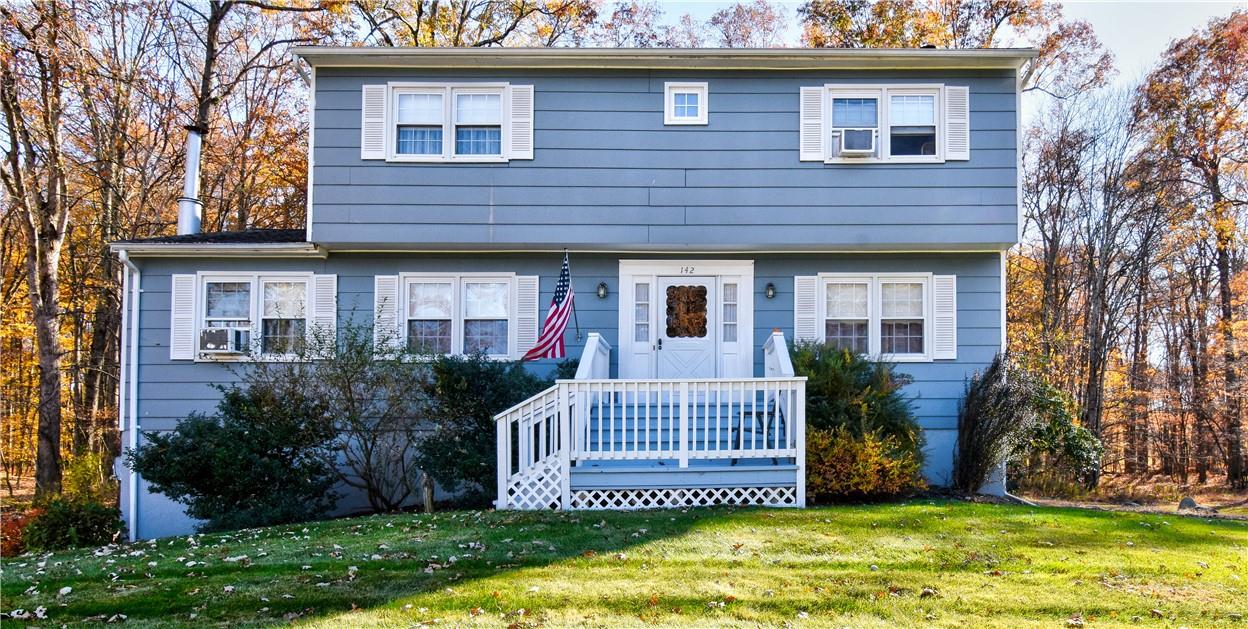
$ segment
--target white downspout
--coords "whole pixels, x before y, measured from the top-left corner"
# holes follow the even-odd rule
[[[137,392],[138,386],[138,359],[141,282],[141,271],[129,258],[128,253],[122,249],[119,253],[119,258],[126,268],[124,290],[128,289],[130,293],[123,300],[123,325],[129,323],[129,333],[123,328],[122,359],[122,382],[118,389],[126,388],[124,398],[128,408],[124,411],[119,408],[119,414],[124,413],[129,414],[128,431],[128,448],[133,449],[138,447],[138,432],[139,428]],[[128,509],[128,538],[132,542],[137,540],[138,526],[138,518],[139,486],[137,473],[130,467],[127,480],[129,499]],[[129,346],[125,345],[125,340],[129,340]],[[128,359],[124,354],[129,351]]]

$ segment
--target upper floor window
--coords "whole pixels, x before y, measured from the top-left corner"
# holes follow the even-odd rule
[[[804,161],[823,161],[829,163],[917,162],[938,162],[969,159],[969,91],[967,87],[911,84],[887,85],[835,85],[802,88],[800,99],[800,159]]]
[[[393,92],[393,149],[395,158],[418,157],[439,159],[478,158],[503,159],[503,88],[448,88],[395,88]],[[451,142],[444,141],[447,137],[454,138]]]
[[[706,82],[696,83],[688,83],[666,82],[665,87],[665,109],[664,124],[669,125],[704,125],[708,123],[708,86]]]
[[[499,162],[515,159],[533,159],[533,87],[495,83],[457,83],[451,84],[395,83],[384,85],[364,85],[363,90],[361,140],[361,158],[424,162],[453,161]]]

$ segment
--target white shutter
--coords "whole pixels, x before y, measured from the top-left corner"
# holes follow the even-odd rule
[[[534,88],[530,85],[511,85],[510,90],[510,159],[520,159],[531,160],[534,156],[533,136],[534,132]]]
[[[361,159],[368,160],[386,159],[386,122],[387,96],[388,90],[386,85],[364,85],[362,89],[361,152]]]
[[[956,275],[935,275],[933,279],[933,359],[957,359],[957,302]]]
[[[826,153],[824,149],[824,87],[801,87],[800,92],[799,121],[799,161],[824,161]]]
[[[171,277],[170,320],[170,360],[194,360],[196,344],[195,331],[195,298],[197,282],[196,276],[192,274],[176,274]],[[132,316],[138,316],[137,312]]]
[[[969,88],[964,86],[945,86],[945,131],[946,135],[945,158],[949,160],[970,160]]]
[[[337,274],[318,274],[313,277],[311,310],[312,340],[318,343],[325,343],[324,347],[317,348],[327,352],[331,343],[336,343],[337,301]]]
[[[397,348],[400,340],[398,327],[399,279],[398,275],[379,275],[375,277],[374,300],[374,346],[380,352],[384,353]]]
[[[516,358],[521,357],[536,345],[539,333],[538,324],[539,276],[516,276],[516,342],[514,354]]]
[[[818,288],[818,276],[794,276],[794,341],[816,341],[820,340],[818,325],[817,298]]]

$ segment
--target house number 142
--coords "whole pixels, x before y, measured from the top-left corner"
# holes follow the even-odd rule
[[[683,266],[679,268],[680,274],[687,275],[691,275],[695,273],[695,267],[691,266]]]

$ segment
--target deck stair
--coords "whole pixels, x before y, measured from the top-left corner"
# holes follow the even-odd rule
[[[563,381],[496,416],[498,435],[498,507],[516,509],[641,508],[729,503],[801,506],[804,502],[804,378],[794,377],[782,336],[775,332],[764,347],[766,378],[672,379],[613,379],[606,377],[610,348],[597,334],[591,334],[575,378]]]

